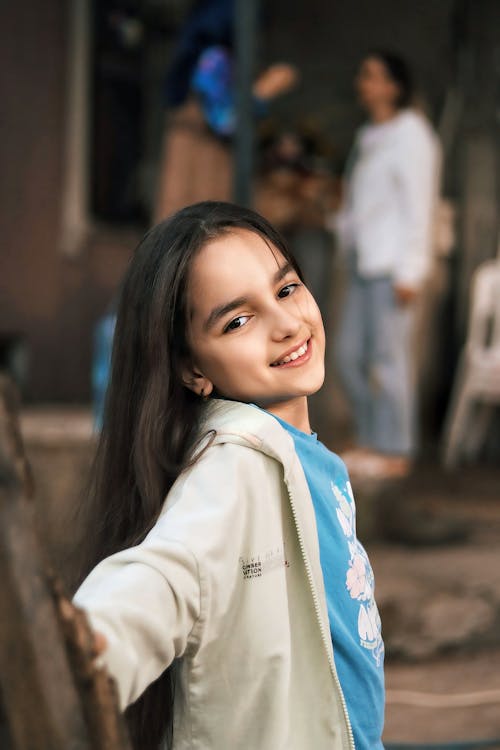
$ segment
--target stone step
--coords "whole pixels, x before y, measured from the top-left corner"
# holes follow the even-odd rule
[[[471,467],[449,474],[435,465],[417,467],[415,473],[401,482],[375,483],[352,477],[357,506],[358,533],[370,556],[376,579],[376,597],[382,620],[385,645],[388,655],[408,659],[422,659],[453,651],[500,647],[500,471],[494,466]]]

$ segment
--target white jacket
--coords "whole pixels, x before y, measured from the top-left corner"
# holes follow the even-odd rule
[[[334,663],[313,506],[308,486],[291,437],[272,416],[248,405],[214,400],[208,410],[207,428],[216,429],[216,437],[200,459],[175,482],[156,525],[142,544],[109,557],[94,569],[77,592],[74,602],[88,610],[93,627],[105,635],[109,644],[103,659],[117,682],[122,708],[132,702],[177,658],[174,715],[174,750],[354,750],[351,727]]]
[[[346,251],[356,251],[357,269],[362,278],[372,278],[389,275],[398,283],[412,287],[419,287],[429,270],[438,193],[441,157],[439,143],[429,123],[415,111],[406,108],[390,121],[379,124],[369,124],[362,127],[358,133],[350,159],[346,177],[347,187],[344,205],[333,222],[341,245]]]

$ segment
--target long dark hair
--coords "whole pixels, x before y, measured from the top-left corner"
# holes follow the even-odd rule
[[[390,79],[397,85],[399,91],[395,102],[396,108],[401,109],[409,106],[413,103],[414,95],[414,86],[413,75],[407,62],[398,55],[387,50],[372,50],[365,58],[374,58],[382,62]]]
[[[112,357],[111,377],[106,400],[103,427],[97,447],[86,505],[81,579],[103,558],[142,541],[157,519],[167,494],[180,473],[189,465],[198,439],[204,402],[183,384],[182,367],[188,357],[186,293],[192,259],[207,242],[239,227],[258,233],[270,244],[275,246],[300,274],[297,265],[280,236],[267,221],[253,211],[224,202],[203,202],[183,209],[148,232],[138,247],[127,271],[119,299]],[[173,699],[171,672],[169,668],[127,712],[134,745],[141,750],[156,750],[168,730]]]

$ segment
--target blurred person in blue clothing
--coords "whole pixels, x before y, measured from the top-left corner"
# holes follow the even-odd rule
[[[168,110],[153,218],[156,223],[186,205],[204,200],[229,200],[231,196],[233,173],[232,166],[231,141],[236,125],[236,113],[234,99],[234,66],[233,43],[234,0],[198,0],[183,27],[166,79],[165,102]],[[298,75],[292,66],[282,63],[270,66],[256,80],[253,89],[256,116],[266,114],[268,102],[294,85]]]
[[[102,428],[105,402],[110,373],[111,361],[111,356],[116,320],[115,304],[113,304],[103,317],[98,320],[94,328],[93,345],[92,378],[93,411],[94,429],[98,433]]]
[[[362,62],[356,81],[358,99],[370,118],[359,130],[347,164],[343,203],[334,223],[347,266],[347,290],[336,348],[338,370],[353,408],[358,447],[345,458],[351,462],[375,461],[385,475],[403,475],[408,472],[416,450],[415,386],[413,338],[417,305],[431,260],[433,222],[437,198],[440,154],[437,138],[428,120],[412,107],[413,86],[410,72],[405,62],[393,54],[377,51],[368,55]]]

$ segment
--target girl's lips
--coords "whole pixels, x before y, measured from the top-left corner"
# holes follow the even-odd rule
[[[273,365],[271,366],[275,369],[280,369],[292,367],[296,367],[300,366],[305,363],[311,358],[312,354],[312,337],[305,342],[307,344],[307,348],[303,355],[299,356],[298,358],[285,363]]]

